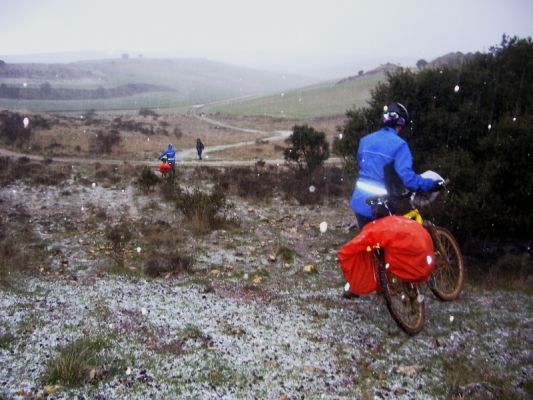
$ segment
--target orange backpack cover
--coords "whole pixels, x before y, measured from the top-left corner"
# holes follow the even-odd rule
[[[418,222],[399,216],[387,216],[367,224],[356,237],[341,247],[338,253],[338,257],[342,271],[354,294],[366,294],[377,290],[379,286],[377,274],[377,268],[374,272],[371,261],[371,249],[378,246],[384,250],[385,262],[389,264],[388,271],[403,280],[411,282],[425,282],[434,270],[434,251],[432,239],[428,232]]]

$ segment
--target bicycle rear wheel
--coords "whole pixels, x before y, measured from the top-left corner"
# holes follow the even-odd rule
[[[438,227],[434,230],[435,260],[435,269],[430,279],[430,287],[433,293],[440,299],[444,301],[448,301],[455,300],[459,295],[462,289],[464,281],[464,265],[462,255],[459,247],[456,241],[450,232],[444,228]]]
[[[373,262],[377,263],[377,268],[380,285],[386,300],[387,307],[390,313],[399,326],[406,332],[411,335],[419,333],[423,327],[425,318],[425,305],[417,284],[404,281],[388,271],[388,266],[386,265],[383,251],[375,251],[373,258]]]

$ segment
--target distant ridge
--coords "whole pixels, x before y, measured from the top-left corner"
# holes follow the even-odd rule
[[[447,54],[434,59],[427,65],[433,67],[440,67],[448,65],[449,66],[459,66],[468,61],[472,59],[476,54],[470,52],[465,54],[461,52],[451,52]]]
[[[388,63],[382,64],[376,68],[365,72],[361,71],[358,75],[350,76],[346,78],[340,80],[335,84],[339,85],[355,80],[359,79],[362,77],[371,75],[382,74],[388,72],[392,72],[402,67],[397,64],[392,63]]]

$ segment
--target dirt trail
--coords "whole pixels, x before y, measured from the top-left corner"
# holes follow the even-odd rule
[[[244,166],[253,165],[256,161],[244,160],[214,160],[210,161],[204,160],[195,160],[197,153],[196,148],[188,148],[176,152],[176,159],[178,166],[211,166],[215,167],[232,166]],[[95,158],[63,157],[54,157],[53,160],[57,162],[77,164],[95,164],[118,165],[126,163],[134,165],[142,165],[155,166],[159,165],[159,161],[144,160]],[[235,126],[199,115],[198,112],[199,108],[193,108],[190,114],[194,117],[210,124],[216,126],[249,133],[267,134],[270,132],[251,128],[244,128]],[[18,152],[2,148],[0,148],[0,156],[5,156],[14,158],[25,157],[34,161],[43,161],[49,158],[43,156]],[[211,146],[203,152],[206,155],[227,149],[252,145],[256,142],[252,140],[229,144]],[[293,131],[285,130],[272,131],[272,135],[261,140],[269,142],[283,140],[290,136]],[[282,159],[263,160],[268,164],[279,164],[285,161]]]
[[[200,161],[195,159],[197,154],[196,148],[188,148],[176,152],[176,160],[177,166],[186,167],[206,166],[213,167],[238,166],[247,166],[254,165],[256,160],[205,160]],[[119,165],[127,163],[133,165],[144,165],[156,167],[160,161],[127,159],[86,158],[72,157],[53,157],[53,161],[64,163],[79,164],[92,164]],[[190,115],[215,126],[224,127],[230,129],[250,133],[267,134],[270,132],[249,128],[244,128],[235,126],[206,117],[198,114],[199,109],[195,109]],[[229,144],[211,146],[204,151],[204,156],[209,156],[209,154],[228,149],[252,145],[256,142],[253,140]],[[50,158],[43,156],[18,152],[2,148],[0,148],[0,156],[5,156],[15,158],[26,157],[31,160],[36,161],[43,161]],[[290,136],[293,131],[287,130],[275,130],[272,135],[260,140],[270,142],[284,140]],[[263,160],[266,164],[277,165],[283,164],[285,160],[280,158]],[[326,161],[327,164],[338,164],[342,161],[338,158],[331,158]]]

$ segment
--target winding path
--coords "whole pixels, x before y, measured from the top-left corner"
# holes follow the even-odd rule
[[[257,160],[196,160],[197,154],[196,148],[190,148],[176,152],[176,166],[183,167],[208,166],[213,167],[236,166],[248,166],[256,164]],[[293,132],[289,130],[279,130],[271,132],[249,128],[244,128],[235,126],[203,116],[198,112],[206,105],[201,105],[192,106],[188,114],[198,119],[213,125],[243,132],[250,133],[266,134],[271,133],[273,135],[260,140],[269,142],[283,140],[289,137]],[[148,160],[127,160],[96,158],[62,157],[54,157],[53,161],[58,162],[76,164],[93,164],[118,165],[122,164],[139,165],[158,166],[161,162]],[[14,158],[25,157],[31,160],[38,161],[43,161],[51,158],[42,156],[17,152],[2,148],[0,148],[0,156],[5,156]],[[238,143],[210,146],[208,151],[203,152],[206,155],[231,148],[253,145],[255,140],[239,142]],[[285,159],[274,159],[262,160],[267,164],[275,164],[280,165],[285,163]],[[336,164],[341,161],[336,158],[331,158],[327,160],[327,164]]]

